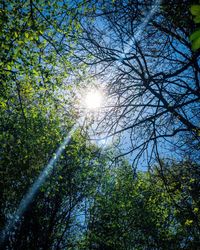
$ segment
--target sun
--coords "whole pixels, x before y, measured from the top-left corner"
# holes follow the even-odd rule
[[[91,110],[95,110],[101,107],[102,105],[103,98],[103,94],[98,90],[91,90],[86,94],[85,101],[85,105],[87,109]]]

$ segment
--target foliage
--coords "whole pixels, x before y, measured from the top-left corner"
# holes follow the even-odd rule
[[[73,105],[74,89],[83,82],[88,82],[83,78],[88,72],[107,82],[107,91],[113,98],[113,106],[105,116],[106,128],[104,132],[114,133],[130,132],[130,151],[124,154],[131,153],[136,150],[136,161],[145,150],[149,156],[148,161],[159,158],[159,145],[168,138],[176,138],[176,145],[183,147],[182,138],[187,138],[191,154],[199,149],[199,64],[199,53],[192,51],[188,37],[194,29],[194,25],[188,14],[185,20],[184,15],[189,12],[190,0],[184,0],[179,6],[179,1],[163,1],[155,19],[149,18],[146,27],[140,25],[150,9],[151,1],[121,0],[109,1],[86,1],[2,0],[0,4],[0,142],[0,171],[1,175],[0,190],[1,199],[0,226],[2,230],[12,218],[23,196],[38,177],[76,121],[78,115]],[[110,154],[90,143],[87,132],[77,129],[49,177],[41,187],[21,218],[12,230],[8,231],[2,246],[3,249],[119,249],[198,249],[200,234],[199,166],[191,161],[170,164],[163,162],[159,168],[156,164],[151,172],[133,172],[128,162],[123,158],[114,165],[112,160],[117,156],[114,149]],[[199,31],[190,36],[196,51],[199,41]],[[199,24],[198,7],[192,7],[191,11]],[[135,34],[143,34],[134,39]]]
[[[114,171],[114,176],[110,175],[105,178],[99,191],[95,198],[90,210],[90,214],[88,227],[88,231],[86,235],[87,249],[182,249],[197,249],[200,243],[199,238],[200,232],[199,227],[200,223],[199,204],[199,171],[198,166],[196,166],[188,162],[182,164],[182,170],[178,165],[174,164],[164,168],[166,172],[164,175],[168,182],[167,187],[156,170],[151,175],[148,173],[139,173],[134,177],[130,166],[124,165]]]
[[[1,131],[0,136],[1,153],[0,162],[1,181],[0,185],[1,201],[0,226],[4,228],[16,210],[20,201],[30,186],[34,182],[74,123],[76,118],[75,113],[71,111],[70,98],[65,98],[65,102],[58,102],[58,95],[63,97],[70,88],[68,78],[74,67],[70,57],[76,41],[75,35],[69,42],[69,36],[81,31],[73,8],[68,1],[64,3],[53,1],[23,1],[1,1],[0,20],[1,29],[0,34],[1,45],[0,66],[0,127]],[[52,206],[61,205],[65,196],[70,197],[76,196],[79,191],[78,187],[71,196],[67,193],[58,192],[59,188],[63,189],[70,184],[66,181],[62,186],[62,170],[60,174],[56,172],[52,178],[53,185],[49,180],[48,184],[56,189],[54,198],[49,202],[53,189],[48,193],[47,188],[43,187],[45,192],[41,192],[35,205],[31,205],[15,234],[11,231],[5,244],[9,247],[15,249],[32,247],[36,244],[46,244],[42,233],[38,228],[49,220],[54,212],[47,214]],[[84,158],[76,159],[81,147],[86,159],[90,150],[85,150],[80,138],[78,146],[74,141],[74,149],[68,152],[75,165],[63,161],[60,167],[67,166],[65,170],[70,171],[76,175],[81,164],[80,162]],[[49,234],[56,229],[49,223]],[[64,12],[60,12],[61,5]],[[53,242],[49,237],[48,241]],[[83,67],[79,65],[79,70]],[[82,137],[78,133],[77,137]]]
[[[197,51],[200,47],[200,29],[196,29],[198,30],[194,31],[190,37],[191,43],[192,41],[192,46],[193,50]],[[192,5],[191,9],[191,13],[194,17],[194,21],[197,25],[198,24],[200,23],[200,5]]]
[[[16,226],[16,230],[9,237],[9,246],[13,249],[22,249],[26,248],[31,249],[41,248],[44,249],[62,249],[64,246],[73,249],[73,247],[76,243],[78,235],[82,233],[82,227],[84,224],[84,213],[86,200],[94,193],[101,174],[101,168],[104,160],[98,160],[98,150],[91,146],[91,147],[86,146],[85,138],[80,138],[80,134],[77,132],[70,144],[66,149],[53,172],[42,187],[32,203],[27,210],[21,220]]]

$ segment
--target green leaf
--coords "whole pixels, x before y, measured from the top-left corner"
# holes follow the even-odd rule
[[[193,32],[190,37],[190,41],[192,41],[200,37],[200,30],[196,30],[198,31]]]
[[[200,15],[199,15],[195,17],[194,20],[195,23],[200,23]]]
[[[32,71],[35,76],[38,76],[38,73],[34,68],[33,71]]]
[[[187,226],[191,226],[193,224],[193,220],[189,220],[188,218],[185,222],[186,227]]]
[[[192,49],[195,51],[199,49],[200,47],[200,37],[196,39],[192,42]]]
[[[28,40],[29,36],[29,33],[27,32],[25,32],[25,36]]]
[[[193,16],[194,15],[195,16],[200,15],[200,5],[195,5],[191,6],[191,9],[190,10]]]
[[[9,65],[7,65],[7,69],[10,70],[13,68]]]

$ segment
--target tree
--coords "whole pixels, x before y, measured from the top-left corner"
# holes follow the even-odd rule
[[[105,158],[99,159],[99,153],[97,149],[91,145],[87,147],[85,138],[80,138],[80,134],[77,132],[70,144],[66,149],[61,159],[48,179],[43,185],[35,198],[29,206],[24,215],[16,226],[16,229],[10,233],[7,243],[10,249],[39,249],[60,249],[67,248],[72,249],[76,246],[78,237],[82,234],[84,221],[85,205],[86,200],[91,196],[92,196],[100,179],[102,164],[105,164]]]
[[[182,138],[191,138],[196,148],[199,148],[199,100],[200,96],[199,81],[200,68],[199,63],[199,51],[194,52],[191,47],[189,36],[194,29],[194,25],[189,12],[191,1],[162,1],[155,1],[155,7],[151,1],[115,1],[105,1],[101,4],[97,4],[93,13],[82,19],[82,32],[77,52],[77,58],[87,64],[96,69],[95,76],[107,83],[107,92],[111,99],[108,105],[106,114],[102,121],[105,125],[103,129],[107,131],[109,136],[126,132],[130,135],[130,146],[124,154],[130,154],[135,152],[136,160],[143,152],[148,152],[148,161],[157,158],[162,144],[168,147],[171,142],[180,153],[183,147]]]
[[[11,230],[6,231],[6,237],[1,248],[8,249],[130,249],[141,249],[198,249],[199,241],[199,175],[198,164],[188,162],[168,164],[159,157],[161,143],[167,140],[180,150],[190,151],[192,159],[198,160],[194,153],[199,151],[199,50],[193,51],[189,37],[196,27],[190,15],[190,1],[156,1],[152,7],[152,1],[121,0],[109,1],[48,1],[44,0],[30,1],[21,0],[9,1],[2,0],[0,14],[1,37],[0,74],[0,148],[1,198],[0,225],[3,230],[12,217],[21,200],[47,164],[80,115],[73,107],[74,90],[91,78],[90,73],[94,74],[98,81],[106,82],[109,100],[102,120],[98,125],[101,131],[113,135],[128,132],[131,140],[122,156],[136,151],[135,161],[146,151],[149,165],[155,157],[160,165],[152,168],[152,173],[133,173],[129,164],[123,160],[114,169],[110,164],[112,160],[108,154],[90,143],[87,131],[77,130],[50,175],[40,188],[20,219]]]
[[[76,43],[76,39],[69,41],[70,35],[80,31],[73,6],[66,2],[61,4],[56,1],[6,1],[2,0],[0,14],[1,35],[0,92],[0,127],[1,131],[0,138],[1,149],[0,166],[1,177],[0,190],[2,198],[1,202],[0,225],[2,231],[15,212],[21,199],[36,179],[74,123],[76,117],[70,106],[70,98],[66,98],[66,91],[69,91],[70,87],[67,81],[74,67],[70,58],[73,47]],[[49,223],[49,235],[54,228],[51,228],[50,218],[57,209],[56,203],[60,204],[68,194],[64,193],[59,196],[57,192],[51,201],[48,194],[41,192],[36,202],[30,207],[21,223],[17,232],[14,236],[9,231],[7,246],[14,249],[18,248],[17,244],[24,248],[42,243],[49,244],[44,238],[39,228],[46,218]],[[54,188],[56,188],[57,183],[60,177],[56,172]],[[78,164],[75,153],[79,146],[77,146],[72,158]],[[59,99],[65,97],[65,102],[59,103]],[[52,210],[48,216],[47,211],[52,206]],[[72,196],[77,196],[78,188]],[[64,186],[69,184],[66,179]],[[78,71],[83,67],[79,65]],[[49,242],[53,242],[50,236]],[[67,162],[62,163],[68,166]],[[44,218],[41,216],[44,211]],[[76,174],[77,169],[73,169]],[[77,201],[73,206],[77,205]]]
[[[86,235],[86,245],[85,249],[182,249],[198,249],[200,243],[199,240],[199,212],[198,208],[199,198],[198,190],[199,182],[199,171],[198,167],[192,163],[186,162],[182,169],[177,164],[169,165],[165,164],[165,176],[168,181],[167,188],[155,169],[151,174],[139,172],[137,176],[134,176],[129,165],[123,163],[111,173],[107,174],[102,183],[101,188],[95,197],[91,207],[88,225],[88,231]],[[178,180],[184,179],[184,184]]]

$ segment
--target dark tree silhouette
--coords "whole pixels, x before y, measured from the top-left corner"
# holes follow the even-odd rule
[[[189,36],[195,27],[189,9],[192,1],[154,1],[118,1],[107,1],[97,4],[94,12],[87,16],[87,20],[82,17],[82,24],[83,32],[77,52],[77,58],[95,69],[95,76],[107,83],[108,94],[112,99],[112,105],[109,106],[101,124],[105,124],[104,133],[106,129],[109,135],[118,134],[127,131],[130,136],[131,148],[126,150],[125,155],[137,151],[137,159],[144,151],[148,153],[149,160],[158,153],[158,149],[164,141],[169,141],[177,148],[186,150],[183,144],[192,139],[194,147],[199,147],[199,122],[200,80],[199,51],[194,52],[191,48]]]

